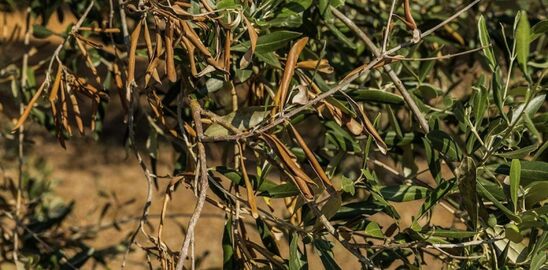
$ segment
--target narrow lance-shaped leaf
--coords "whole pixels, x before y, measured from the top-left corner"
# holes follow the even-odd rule
[[[404,202],[423,199],[427,196],[428,192],[428,188],[420,186],[412,185],[402,185],[398,186],[394,186],[384,187],[380,189],[380,193],[384,198],[385,200],[389,201],[400,202]]]
[[[309,187],[307,183],[314,183],[304,172],[291,157],[289,151],[274,135],[264,134],[263,137],[268,144],[270,144],[277,153],[284,164],[289,170],[292,174],[290,175],[301,192],[305,199],[310,200],[314,198],[313,194]]]
[[[510,192],[511,198],[513,205],[515,214],[517,212],[518,202],[518,194],[520,185],[521,173],[521,165],[519,160],[518,159],[514,159],[511,164],[510,173]]]
[[[493,74],[494,75],[492,79],[491,88],[492,88],[494,101],[498,109],[500,114],[507,120],[508,120],[506,113],[504,111],[504,103],[506,98],[506,94],[502,86],[502,82],[500,74],[500,70],[497,66]]]
[[[164,36],[165,40],[166,54],[165,53],[166,68],[167,76],[169,81],[174,82],[177,80],[177,74],[175,68],[174,58],[173,39],[174,29],[170,19],[168,20],[166,24],[166,28],[167,34]]]
[[[240,62],[240,69],[243,69],[247,67],[251,61],[256,49],[258,38],[257,31],[256,33],[255,29],[249,21],[245,16],[242,16],[244,20],[246,27],[250,40],[250,46],[248,50],[241,59]]]
[[[57,70],[54,82],[52,88],[50,92],[49,100],[52,102],[54,102],[57,98],[57,96],[61,81],[62,77],[62,65],[59,65]]]
[[[459,147],[453,139],[447,134],[442,131],[438,130],[432,130],[427,136],[431,143],[434,149],[435,149],[446,158],[450,161],[458,161],[462,160],[463,155]]]
[[[282,198],[291,197],[299,195],[299,189],[293,183],[289,182],[287,183],[281,184],[276,186],[267,188],[262,192],[258,195],[262,196],[274,198]]]
[[[144,25],[144,36],[145,42],[147,49],[147,54],[149,58],[151,61],[154,53],[154,50],[150,33],[148,26],[148,24],[145,20]]]
[[[315,239],[313,243],[314,243],[314,247],[318,250],[320,254],[320,258],[324,267],[324,269],[336,270],[340,270],[341,269],[338,263],[334,260],[333,256],[333,252],[332,250],[333,246],[332,243],[326,240],[322,239]]]
[[[330,74],[334,72],[334,68],[330,65],[328,60],[326,59],[322,59],[320,60],[305,60],[297,63],[298,68],[307,70],[316,71],[320,73]]]
[[[130,48],[128,54],[128,72],[127,83],[126,87],[128,87],[132,84],[134,83],[135,74],[135,70],[136,52],[138,42],[142,24],[142,20],[140,20],[134,30],[132,34],[131,33]]]
[[[75,121],[76,121],[79,132],[83,135],[84,134],[84,130],[82,118],[79,107],[76,95],[72,92],[70,93],[69,94],[70,100],[72,104],[73,114]]]
[[[530,42],[531,38],[530,33],[530,25],[528,20],[526,11],[520,11],[519,21],[517,27],[515,34],[516,50],[516,57],[522,71],[528,76],[527,63],[530,51]]]
[[[273,52],[285,46],[292,40],[302,35],[301,33],[289,31],[277,31],[271,33],[260,36],[257,41],[256,50],[254,50],[258,53],[266,53]],[[251,42],[247,41],[232,47],[232,51],[245,52],[248,50]]]
[[[417,28],[417,26],[412,14],[410,6],[410,1],[408,0],[404,0],[404,9],[406,24],[410,30],[413,30]]]
[[[273,107],[272,114],[283,110],[283,105],[287,99],[290,83],[294,73],[298,58],[308,41],[308,37],[304,37],[295,42],[295,43],[289,51],[283,75],[279,83],[279,87],[274,100],[276,107]]]
[[[489,34],[487,28],[485,19],[482,14],[478,21],[478,32],[480,43],[480,44],[483,48],[483,52],[489,63],[489,67],[491,68],[491,71],[495,72],[497,65],[496,59],[493,50],[491,46],[491,42]]]
[[[461,163],[459,170],[461,173],[458,186],[460,193],[462,197],[462,202],[465,210],[468,212],[473,229],[476,229],[477,225],[478,215],[478,199],[476,189],[477,176],[476,175],[476,166],[472,158],[468,157]]]
[[[298,131],[291,125],[290,125],[292,132],[294,135],[296,140],[303,150],[308,159],[308,160],[321,180],[327,185],[332,187],[333,186],[331,181],[319,163],[314,154],[309,148],[308,146]]]
[[[436,181],[438,183],[440,182],[442,178],[441,171],[441,160],[439,157],[439,153],[435,151],[434,150],[429,140],[425,138],[422,138],[423,143],[426,156],[426,159],[428,163],[429,170],[432,176]]]
[[[299,242],[301,242],[299,235],[297,233],[293,233],[293,234],[289,249],[289,270],[304,270],[308,269],[307,259],[306,259],[305,255],[300,252],[298,245]]]
[[[531,29],[531,42],[542,36],[548,32],[548,20],[544,20],[535,24]]]
[[[489,192],[480,182],[477,182],[477,187],[479,191],[483,196],[490,201],[506,215],[511,219],[518,223],[522,221],[520,217],[516,215],[506,207]]]
[[[231,46],[233,38],[233,32],[229,29],[227,29],[224,44],[224,57],[222,65],[223,65],[224,69],[224,71],[228,73],[230,72],[231,64],[232,53],[231,52]]]
[[[539,145],[537,144],[532,144],[534,145],[524,146],[526,147],[516,149],[516,150],[505,152],[500,153],[496,153],[496,155],[501,157],[508,158],[523,158],[527,156],[532,152],[538,149]]]
[[[240,144],[238,144],[240,157],[240,165],[242,173],[243,178],[244,178],[246,190],[247,192],[248,203],[250,204],[253,218],[257,219],[259,216],[256,202],[253,187],[249,178],[247,171],[246,165],[244,161],[243,150]]]
[[[433,190],[432,190],[419,210],[419,212],[416,218],[415,217],[415,222],[416,222],[427,212],[433,207],[450,191],[455,187],[456,181],[445,181],[440,184]]]
[[[60,98],[61,108],[61,113],[62,123],[64,128],[68,133],[70,137],[72,134],[72,130],[70,124],[69,126],[68,117],[68,101],[66,98],[66,92],[65,88],[66,88],[65,83],[62,83],[60,89],[60,94],[61,100]]]
[[[349,94],[354,100],[358,101],[362,101],[377,102],[383,104],[401,105],[404,104],[404,99],[400,96],[396,94],[385,91],[379,90],[364,89],[360,90],[353,91]]]
[[[33,97],[27,105],[27,106],[18,120],[12,131],[16,131],[18,128],[22,126],[30,114],[31,111],[33,107],[42,93],[45,87],[45,84],[42,84]]]

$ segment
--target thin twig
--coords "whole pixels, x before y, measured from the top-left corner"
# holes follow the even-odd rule
[[[187,256],[190,243],[194,233],[195,227],[198,221],[202,211],[206,197],[208,185],[207,159],[204,145],[202,141],[203,134],[203,130],[200,113],[201,107],[197,100],[191,99],[189,102],[197,134],[197,143],[200,171],[200,180],[201,188],[197,203],[193,214],[189,222],[184,242],[180,252],[180,256],[175,270],[183,270],[184,262]]]
[[[482,50],[487,47],[490,47],[488,46],[483,46],[481,47],[472,49],[452,54],[448,54],[439,56],[432,57],[418,58],[410,58],[397,55],[395,56],[387,55],[384,57],[400,61],[423,61],[442,60],[452,58],[459,56],[460,56],[473,53]]]
[[[260,127],[238,135],[233,135],[203,138],[203,142],[226,141],[232,141],[254,136],[262,133],[280,124],[294,116],[337,92],[345,89],[355,80],[378,64],[384,61],[384,57],[377,57],[359,71],[343,79],[340,83],[329,90],[323,93],[307,103],[291,111],[287,112],[279,113],[275,119],[265,126],[261,128]],[[415,117],[419,119],[419,124],[425,133],[429,132],[429,128],[428,124],[412,98],[407,91],[402,91],[402,95],[414,113]],[[446,20],[421,34],[421,39],[431,34],[436,30],[450,22],[482,0],[476,0],[471,3],[456,13]],[[369,48],[376,48],[375,44],[349,19],[336,9],[331,7],[332,10],[335,15],[340,14],[341,18],[345,18],[344,23],[349,23],[348,26],[353,25],[358,32],[364,34],[360,36]],[[387,51],[384,55],[390,55],[403,48],[416,44],[412,41],[399,45]],[[397,81],[396,85],[400,91],[405,88],[395,73],[392,72]],[[390,66],[385,66],[385,70],[391,70]],[[379,53],[378,49],[373,51]]]
[[[132,82],[126,85],[126,94],[129,103],[128,118],[128,131],[129,135],[128,142],[138,162],[144,173],[147,184],[147,195],[145,203],[143,207],[142,215],[140,221],[135,230],[130,237],[126,250],[123,257],[121,268],[124,269],[126,264],[126,260],[131,247],[135,243],[139,230],[146,236],[150,238],[144,230],[144,225],[148,218],[150,207],[152,203],[152,195],[153,177],[136,146],[135,141],[134,119],[135,109],[139,104],[139,95],[137,91],[133,91],[135,86]],[[127,25],[125,13],[121,0],[119,0],[119,9],[122,25],[122,30],[126,47],[129,52],[129,34],[127,29]]]
[[[386,48],[390,31],[390,26],[392,19],[393,14],[394,12],[395,4],[397,0],[393,0],[392,3],[389,15],[385,33],[383,43],[381,54],[382,53],[383,55],[386,50]]]
[[[420,248],[448,248],[446,249],[455,248],[459,248],[487,244],[496,242],[505,239],[502,237],[497,238],[479,240],[475,240],[467,242],[459,243],[451,244],[453,243],[445,244],[431,244],[427,242],[422,242],[416,241],[404,243],[390,244],[375,245],[363,244],[356,244],[360,246],[360,247],[374,249],[381,249],[385,250],[390,249],[415,248],[415,247]]]
[[[243,139],[265,133],[267,131],[286,121],[292,117],[300,113],[313,106],[319,102],[331,96],[337,92],[345,90],[350,84],[350,83],[358,78],[363,74],[368,71],[384,59],[378,58],[365,65],[360,71],[350,75],[341,81],[338,85],[319,95],[305,104],[290,111],[287,109],[282,113],[276,114],[277,118],[275,118],[269,123],[263,127],[261,127],[236,135],[213,137],[204,138],[203,142],[220,141],[231,141]]]
[[[425,133],[429,133],[429,126],[427,121],[420,110],[408,91],[403,84],[396,73],[392,69],[389,65],[385,65],[384,68],[409,107]],[[346,16],[341,12],[335,8],[331,6],[331,10],[336,17],[338,18],[354,32],[366,45],[373,53],[375,56],[383,58],[388,52],[384,54],[380,51],[372,41],[351,19]]]
[[[18,178],[17,185],[16,202],[15,217],[18,221],[21,210],[22,190],[23,175],[24,157],[24,125],[21,125],[18,130]],[[29,57],[28,50],[26,50],[22,61],[22,66],[20,86],[19,100],[19,104],[20,114],[22,115],[24,111],[23,92],[27,86],[27,77],[28,59]],[[25,37],[24,41],[25,49],[27,49],[30,40],[31,30],[30,24],[31,17],[30,15],[32,10],[28,7],[26,18],[26,30]],[[18,224],[17,222],[14,231],[14,238],[13,247],[14,245],[13,256],[14,260],[17,264],[19,261],[18,253],[19,249],[19,245]]]
[[[434,246],[432,247],[437,250],[443,254],[453,259],[462,260],[466,260],[479,259],[483,257],[484,257],[484,255],[470,256],[464,256],[454,255],[446,251],[441,248]]]

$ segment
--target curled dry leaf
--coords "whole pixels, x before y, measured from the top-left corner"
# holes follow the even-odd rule
[[[380,135],[363,110],[361,106],[355,102],[352,98],[348,98],[349,102],[359,114],[360,118],[367,133],[372,137],[375,142],[381,153],[386,154],[388,148],[386,144]]]
[[[70,100],[72,104],[73,115],[79,131],[82,136],[84,133],[84,127],[81,114],[80,111],[77,99],[74,93],[70,92],[69,91]]]
[[[362,125],[363,124],[361,124],[353,118],[348,116],[349,115],[344,114],[342,118],[342,120],[346,127],[353,135],[357,136],[361,134],[363,134],[362,133],[364,129]]]
[[[171,5],[171,8],[174,13],[178,15],[189,17],[191,17],[194,15],[190,13],[184,10],[184,9],[177,5]]]
[[[226,36],[224,46],[224,63],[223,63],[225,71],[228,73],[230,72],[231,58],[231,52],[232,36],[232,32],[229,28],[226,33]]]
[[[150,60],[152,59],[154,52],[154,51],[151,38],[150,33],[148,26],[148,24],[145,19],[144,24],[144,34],[145,42],[147,49],[147,54]]]
[[[200,38],[196,32],[194,30],[187,22],[183,20],[179,20],[181,26],[183,30],[183,35],[197,48],[199,52],[203,54],[206,58],[207,63],[213,66],[219,70],[225,71],[224,70],[224,68],[213,58],[211,53],[207,47],[203,44]]]
[[[33,107],[42,93],[45,87],[45,84],[42,84],[38,90],[32,98],[25,109],[12,130],[14,132],[22,126],[30,114],[31,111]]]
[[[66,87],[68,87],[68,83],[62,83],[60,89],[61,97],[60,101],[61,105],[61,114],[62,124],[64,128],[71,137],[72,135],[72,129],[68,121],[68,101],[66,98]]]
[[[54,102],[57,99],[59,87],[60,87],[62,76],[62,72],[63,68],[62,65],[59,65],[57,70],[54,82],[52,88],[50,92],[49,100],[50,102]]]
[[[306,86],[301,84],[297,86],[298,93],[291,99],[291,103],[294,104],[298,104],[303,105],[307,103],[308,103],[309,99],[308,98],[308,91]]]
[[[255,51],[258,38],[258,36],[256,30],[245,16],[241,16],[244,20],[250,40],[250,47],[241,59],[240,62],[240,69],[245,69],[250,63],[253,55]]]
[[[212,56],[210,52],[207,47],[203,44],[201,40],[195,31],[190,27],[186,21],[180,20],[180,24],[184,32],[185,37],[187,37],[190,42],[205,56],[209,58],[212,57]]]
[[[245,185],[247,193],[248,203],[250,204],[251,208],[252,217],[256,219],[259,217],[258,210],[254,193],[253,186],[249,178],[247,171],[246,165],[244,161],[244,158],[242,146],[238,143],[238,147],[240,158],[240,166],[243,178],[244,178]]]
[[[314,154],[310,149],[298,131],[290,124],[291,130],[295,137],[295,138],[299,145],[303,150],[308,159],[309,162],[320,179],[327,185],[332,187],[333,186],[331,181],[319,163]]]
[[[154,72],[157,72],[157,67],[160,61],[161,60],[157,57],[154,57],[150,63],[149,64],[146,71],[145,78],[145,86],[147,86],[150,80],[150,78],[154,76]]]
[[[404,4],[405,22],[406,25],[409,30],[412,30],[412,40],[414,43],[418,43],[420,41],[421,37],[421,32],[417,27],[416,23],[412,15],[411,9],[410,6],[410,0],[404,0]]]
[[[142,24],[142,20],[140,20],[136,27],[131,35],[131,40],[129,53],[128,68],[128,74],[127,83],[126,87],[128,88],[134,83],[135,75],[135,61],[137,45],[139,38]]]
[[[157,67],[158,62],[154,63],[154,67],[150,69],[150,71],[149,72],[150,65],[153,65],[154,60],[158,58],[153,54],[155,54],[150,33],[148,26],[148,24],[145,19],[144,26],[144,34],[145,42],[147,49],[147,53],[149,61],[149,67],[147,67],[147,73],[145,76],[145,88],[148,84],[151,76],[159,83],[161,83],[158,72],[156,67]]]
[[[289,52],[288,57],[286,61],[284,72],[279,84],[278,92],[276,94],[274,101],[276,106],[272,109],[272,114],[278,113],[276,112],[283,110],[283,105],[286,100],[288,95],[289,87],[291,80],[293,76],[296,65],[298,58],[308,41],[308,37],[305,37],[298,40],[292,47]]]
[[[312,70],[313,71],[317,69],[318,72],[327,74],[331,74],[334,70],[334,68],[330,65],[328,60],[326,59],[325,59],[318,60],[307,60],[297,63],[297,68],[308,70]]]
[[[165,53],[166,68],[167,76],[169,81],[174,82],[177,80],[177,74],[175,69],[174,58],[173,39],[174,29],[171,23],[171,20],[168,20],[166,24],[166,28],[167,34],[164,36],[165,38],[166,55]]]
[[[82,55],[85,59],[86,61],[86,65],[91,71],[93,75],[94,75],[97,82],[98,83],[100,83],[100,78],[98,75],[97,70],[94,65],[93,62],[89,56],[89,55],[86,48],[78,36],[75,38],[77,45]]]
[[[406,26],[407,26],[409,30],[413,30],[417,29],[417,26],[412,14],[410,6],[410,0],[404,0],[404,9]]]
[[[263,134],[264,140],[273,148],[280,158],[283,163],[288,169],[292,174],[290,175],[293,180],[306,200],[312,200],[314,197],[311,191],[307,183],[314,184],[314,183],[299,166],[294,159],[291,158],[290,152],[282,142],[278,138],[273,135]]]

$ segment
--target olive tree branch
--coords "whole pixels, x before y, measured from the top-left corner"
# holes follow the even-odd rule
[[[190,99],[188,103],[189,103],[191,109],[193,121],[194,121],[197,135],[196,139],[197,141],[198,154],[200,171],[199,175],[201,187],[199,192],[200,192],[194,212],[189,222],[184,242],[180,252],[176,268],[176,270],[183,270],[184,262],[187,256],[190,243],[194,235],[195,227],[200,217],[206,197],[209,183],[208,181],[207,162],[206,154],[204,145],[202,141],[203,135],[203,129],[200,112],[201,112],[201,107],[196,99]]]

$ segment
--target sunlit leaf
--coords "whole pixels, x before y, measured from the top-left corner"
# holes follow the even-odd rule
[[[453,139],[447,134],[442,131],[438,130],[432,130],[427,136],[433,147],[435,149],[442,155],[450,161],[459,161],[463,159],[463,155],[459,147]]]
[[[520,11],[519,21],[517,27],[515,35],[516,43],[516,57],[519,64],[524,73],[528,75],[527,62],[529,57],[531,37],[530,30],[530,26],[529,21],[527,17],[527,12],[523,11]]]
[[[515,159],[511,161],[510,176],[510,193],[514,208],[513,208],[515,212],[517,211],[518,199],[518,194],[520,186],[521,174],[521,165],[519,160]]]
[[[293,233],[292,239],[291,242],[289,249],[289,270],[304,270],[308,269],[308,265],[306,255],[299,250],[298,243],[302,241],[297,233]]]

